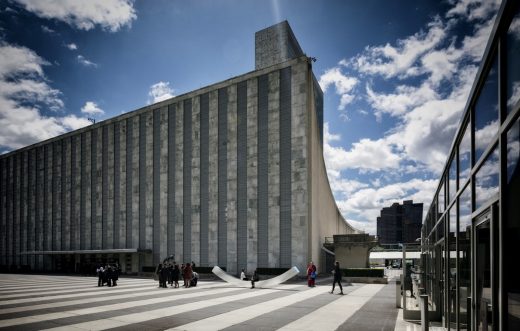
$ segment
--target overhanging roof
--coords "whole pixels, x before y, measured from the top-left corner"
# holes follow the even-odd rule
[[[31,251],[21,252],[20,255],[61,255],[84,254],[107,254],[128,253],[140,253],[138,252],[147,253],[151,253],[151,250],[147,249],[144,250],[135,248],[129,248],[127,249],[112,249],[90,250],[63,250]]]

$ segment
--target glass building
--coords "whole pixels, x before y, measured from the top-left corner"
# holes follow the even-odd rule
[[[516,255],[517,245],[520,241],[520,118],[520,1],[510,1],[504,0],[499,11],[459,127],[453,143],[435,195],[422,227],[423,266],[423,285],[429,297],[429,308],[434,319],[442,321],[443,326],[451,330],[520,330],[520,277],[515,266],[519,261]]]

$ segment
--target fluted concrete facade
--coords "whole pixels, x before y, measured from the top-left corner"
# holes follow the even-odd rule
[[[201,266],[219,265],[234,274],[243,268],[288,268],[294,265],[303,270],[310,259],[319,264],[321,244],[326,236],[357,232],[340,216],[328,184],[321,149],[322,124],[319,119],[323,111],[316,96],[322,94],[312,72],[311,63],[305,55],[299,54],[290,59],[90,126],[4,155],[0,156],[0,263],[4,266],[27,266],[34,270],[78,270],[82,264],[106,259],[119,261],[125,272],[141,272],[174,254],[177,261],[194,262]]]

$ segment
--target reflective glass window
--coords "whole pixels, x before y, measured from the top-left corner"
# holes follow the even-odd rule
[[[456,246],[457,226],[457,205],[455,204],[450,208],[449,217],[449,223],[448,246],[449,247],[448,258],[449,267],[448,274],[448,302],[449,320],[452,327],[456,329],[456,325],[457,303],[456,298],[457,288],[456,284],[457,266],[457,250]]]
[[[438,207],[439,217],[444,212],[445,208],[445,187],[444,183],[442,183],[438,195]]]
[[[448,188],[448,192],[449,196],[448,203],[452,203],[450,202],[455,198],[457,190],[457,167],[455,159],[452,159],[449,170],[449,174],[448,183],[449,183]]]
[[[495,146],[494,150],[490,154],[480,168],[475,176],[475,209],[479,209],[482,205],[496,194],[498,193],[499,183],[499,161],[498,148]]]
[[[507,40],[506,44],[507,49],[506,54],[507,61],[506,86],[506,90],[507,110],[508,114],[515,109],[515,107],[520,99],[520,26],[520,14],[517,9],[517,12],[510,25],[507,35]]]
[[[459,146],[459,177],[460,185],[464,185],[463,184],[469,177],[471,169],[471,132],[470,127],[471,126],[467,125],[465,132]]]
[[[515,123],[510,129],[507,134],[507,183],[505,193],[505,213],[504,250],[504,261],[518,261],[518,240],[520,237],[520,206],[519,202],[520,192],[520,119],[517,119]],[[520,330],[520,284],[518,280],[518,274],[513,272],[505,272],[504,277],[505,289],[507,300],[508,311],[506,324],[508,330]]]
[[[507,133],[507,180],[508,184],[517,176],[519,170],[518,167],[520,155],[520,118],[516,122]]]
[[[477,162],[491,142],[493,138],[497,134],[499,126],[498,92],[498,64],[496,55],[489,71],[474,108],[475,128],[475,162]]]
[[[471,204],[471,187],[469,184],[461,194],[458,201],[459,205],[459,223],[457,241],[458,239],[459,260],[458,264],[459,284],[458,290],[459,300],[458,304],[459,308],[459,324],[460,330],[470,330],[471,320],[470,315],[471,311],[467,308],[472,306],[470,305],[471,289],[471,215],[472,211]]]

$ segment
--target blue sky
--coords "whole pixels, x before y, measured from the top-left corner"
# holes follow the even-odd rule
[[[254,70],[254,32],[287,18],[305,53],[318,59],[313,68],[325,94],[325,133],[324,154],[330,180],[338,205],[346,218],[356,227],[375,234],[376,219],[381,208],[406,199],[424,203],[426,212],[431,200],[490,33],[500,2],[495,0],[353,1],[263,1],[241,0],[204,1],[56,0],[0,0],[0,154],[89,124],[88,116],[101,120],[250,71]]]

